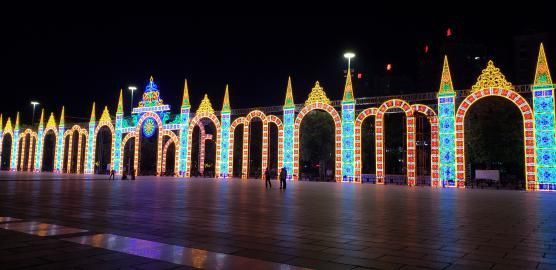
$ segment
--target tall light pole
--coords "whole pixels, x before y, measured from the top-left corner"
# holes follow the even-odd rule
[[[32,101],[30,102],[33,107],[32,120],[32,125],[34,125],[34,120],[35,108],[37,104],[38,106],[39,102],[35,101]]]
[[[351,52],[347,52],[343,55],[345,56],[343,57],[348,59],[348,71],[350,71],[350,66],[351,58],[354,58],[355,57],[355,53]]]
[[[134,172],[131,169],[132,164],[131,163],[131,144],[129,144],[128,151],[128,161],[127,170],[129,175],[130,175]],[[131,98],[130,115],[132,114],[133,108],[133,95],[135,90],[137,90],[137,87],[133,86],[129,86],[128,88],[131,92]],[[137,147],[139,146],[134,146]]]
[[[136,90],[138,89],[134,86],[129,86],[128,88],[131,92],[131,104],[130,109],[132,113],[133,107],[133,95],[135,90]]]

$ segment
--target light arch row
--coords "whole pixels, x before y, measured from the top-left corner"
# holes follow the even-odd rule
[[[62,163],[61,167],[62,169],[66,163],[67,168],[66,172],[69,173],[71,172],[72,159],[73,151],[73,137],[75,136],[75,132],[77,131],[78,141],[77,151],[76,172],[79,173],[82,166],[81,161],[81,155],[84,154],[81,149],[82,145],[82,136],[85,136],[85,144],[87,143],[88,133],[86,129],[81,127],[78,125],[73,125],[72,128],[65,131],[63,137],[64,147],[61,149],[65,149],[65,142],[67,137],[70,136],[68,144],[68,152],[67,159],[62,158]]]
[[[269,138],[270,125],[271,123],[276,125],[278,132],[278,155],[277,159],[278,163],[277,165],[280,169],[283,165],[283,151],[282,147],[283,141],[283,124],[279,117],[272,115],[267,115],[258,110],[253,110],[245,117],[240,117],[234,120],[230,126],[230,138],[229,161],[228,172],[231,176],[233,173],[233,151],[235,143],[234,139],[235,129],[240,125],[244,125],[243,133],[242,156],[242,178],[244,179],[248,178],[249,170],[248,164],[249,156],[249,128],[251,121],[255,118],[259,118],[263,123],[262,142],[261,161],[261,167],[263,171],[268,167],[269,151],[270,151]]]
[[[533,110],[527,101],[519,94],[511,90],[495,88],[490,88],[474,92],[465,98],[458,108],[456,112],[455,128],[456,132],[456,171],[457,187],[465,187],[465,131],[464,124],[466,113],[473,104],[486,97],[495,96],[504,98],[510,101],[518,107],[522,115],[523,120],[524,138],[525,172],[526,190],[534,190],[538,188],[538,184],[535,175],[536,170],[535,165],[536,153],[535,149],[534,118]]]

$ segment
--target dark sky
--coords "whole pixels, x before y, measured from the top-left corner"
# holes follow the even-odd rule
[[[292,76],[295,102],[304,102],[315,80],[319,80],[331,99],[339,99],[342,94],[346,61],[342,56],[347,49],[357,53],[352,66],[363,71],[365,77],[381,73],[386,63],[393,63],[399,76],[413,76],[423,45],[430,44],[432,56],[440,59],[441,55],[434,54],[437,44],[441,43],[447,27],[453,27],[454,36],[463,40],[484,44],[488,55],[501,63],[502,69],[511,62],[509,49],[514,35],[547,32],[553,36],[554,28],[548,17],[529,18],[525,15],[506,20],[492,20],[486,25],[484,16],[398,16],[374,14],[367,16],[354,16],[347,18],[332,16],[306,17],[153,17],[67,18],[18,17],[1,25],[4,47],[0,52],[0,58],[4,79],[0,109],[5,119],[19,109],[25,122],[31,122],[31,100],[38,100],[47,112],[54,111],[58,117],[62,105],[66,105],[66,115],[70,120],[88,119],[92,102],[97,101],[97,116],[106,104],[114,114],[119,88],[125,88],[124,104],[127,116],[129,109],[129,91],[125,90],[132,84],[140,87],[135,96],[135,106],[150,75],[154,76],[165,102],[171,105],[174,113],[179,111],[184,78],[188,78],[193,109],[196,109],[204,93],[208,93],[216,110],[220,109],[226,82],[230,84],[231,108],[277,105],[282,105],[288,75]],[[550,61],[556,54],[552,44],[548,42],[547,53]],[[373,95],[372,90],[359,91],[355,90],[356,97]],[[453,74],[454,77],[469,76],[475,78],[478,74]],[[469,88],[471,85],[456,85],[457,88]]]

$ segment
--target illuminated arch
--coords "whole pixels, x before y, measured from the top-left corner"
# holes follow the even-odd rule
[[[129,139],[134,138],[136,144],[138,140],[136,131],[132,131],[132,132],[127,133],[122,140],[120,148],[120,153],[122,153],[122,157],[120,160],[120,164],[119,168],[120,168],[119,174],[122,175],[123,173],[123,169],[124,165],[123,164],[124,160],[123,155],[126,143],[127,143]],[[137,145],[135,145],[134,148],[133,158],[134,162],[134,166],[135,172],[137,172],[137,168],[136,164],[138,163],[138,151],[134,150],[137,149]]]
[[[398,99],[390,99],[392,100],[385,101],[378,109],[375,122],[375,127],[376,167],[376,184],[384,184],[384,171],[385,167],[384,156],[384,115],[388,110],[396,108],[401,109],[404,111],[406,118],[406,132],[407,150],[406,154],[407,166],[407,183],[411,186],[415,185],[415,122],[412,107],[406,101]]]
[[[73,152],[73,140],[74,134],[77,130],[78,142],[78,146],[79,148],[80,133],[82,129],[80,126],[76,125],[75,124],[72,128],[65,131],[63,136],[63,140],[64,146],[62,149],[66,148],[65,147],[65,143],[67,136],[70,136],[68,144],[68,151],[67,160],[62,157],[62,163],[61,168],[63,168],[65,164],[67,167],[66,173],[71,173],[72,158]],[[79,163],[79,154],[77,153],[78,154],[78,158],[76,162],[77,163]],[[76,163],[76,167],[80,167]],[[77,173],[80,170],[76,170]],[[77,150],[79,153],[79,149]]]
[[[37,133],[29,129],[27,129],[19,135],[18,149],[19,151],[19,144],[21,147],[19,158],[19,166],[17,166],[21,171],[25,171],[25,169],[28,171],[32,171],[34,163],[34,160],[36,149],[38,137]],[[29,145],[27,145],[26,140],[29,134]],[[24,167],[26,157],[27,159],[27,168]]]
[[[362,111],[357,117],[355,121],[355,125],[354,129],[355,133],[355,159],[356,163],[355,170],[356,181],[361,183],[362,165],[362,125],[366,118],[372,116],[376,116],[378,108],[368,108]]]
[[[163,148],[162,157],[162,165],[161,171],[164,172],[165,172],[166,168],[166,159],[167,151],[169,147],[173,142],[175,146],[175,144],[174,142],[171,138],[164,144]]]
[[[115,130],[113,124],[109,121],[103,121],[102,117],[101,120],[95,129],[94,134],[92,148],[92,163],[95,164],[96,160],[96,150],[97,144],[96,142],[98,135],[99,132],[102,127],[108,127],[111,133],[111,152],[109,164],[111,164],[114,159],[115,138]],[[112,167],[114,167],[113,164]]]
[[[212,113],[208,112],[198,112],[191,120],[188,130],[188,143],[186,163],[186,177],[190,177],[191,163],[192,140],[193,130],[198,123],[201,119],[208,119],[214,123],[216,130],[216,139],[215,141],[216,147],[215,175],[219,175],[220,165],[219,167],[220,161],[220,146],[219,141],[220,143],[221,137],[220,139],[221,133],[220,131],[221,127],[220,122],[216,116]]]
[[[86,152],[81,149],[83,148],[82,141],[82,136],[84,136],[85,145],[84,146],[85,150],[87,147],[88,136],[88,132],[85,128],[81,128],[78,135],[79,137],[78,141],[77,160],[76,173],[81,173],[81,168],[84,167],[83,161],[84,163],[85,161],[83,158],[84,152]]]
[[[270,123],[274,123],[277,127],[278,133],[278,166],[277,170],[278,169],[283,167],[283,149],[284,148],[280,147],[283,143],[283,124],[280,118],[274,115],[266,115],[268,135],[270,132]],[[270,148],[270,144],[267,149],[268,149],[268,152]]]
[[[14,139],[13,132],[11,129],[5,129],[2,134],[2,140],[0,146],[0,160],[1,158],[2,151],[6,151],[5,150],[5,149],[3,150],[3,143],[6,138],[6,135],[9,135],[11,139],[11,148],[9,152],[8,150],[8,170],[10,170],[10,166],[11,154],[13,147],[15,147],[16,143],[14,143]]]
[[[491,96],[495,96],[504,98],[510,101],[518,107],[523,117],[524,139],[526,186],[526,190],[534,190],[538,187],[535,175],[535,160],[536,156],[534,134],[534,117],[532,108],[522,96],[511,90],[495,88],[489,88],[474,92],[465,98],[458,108],[456,114],[456,171],[457,187],[465,187],[465,159],[464,120],[467,112],[472,105],[479,100]]]
[[[267,158],[268,150],[267,152],[268,144],[268,127],[267,123],[266,116],[262,111],[258,110],[254,110],[249,112],[245,118],[245,122],[243,132],[243,144],[242,167],[242,178],[244,179],[248,178],[250,169],[249,166],[250,147],[249,146],[249,134],[251,121],[255,118],[259,118],[263,123],[262,141],[261,158],[261,167],[263,171],[267,166]]]
[[[158,130],[157,147],[157,162],[156,166],[157,170],[157,175],[160,175],[160,170],[162,161],[160,157],[162,153],[162,135],[164,130],[163,127],[163,123],[158,114],[149,111],[142,114],[142,115],[138,121],[135,130],[135,134],[138,136],[135,136],[135,146],[134,151],[135,161],[134,166],[136,174],[139,174],[139,165],[138,167],[139,159],[138,161],[139,154],[140,144],[139,138],[140,130],[144,121],[149,118],[151,118],[156,121]],[[121,171],[121,166],[120,169]]]
[[[53,131],[54,139],[54,153],[53,158],[54,162],[56,161],[58,153],[56,145],[57,144],[58,132],[55,126],[49,125],[47,124],[46,128],[44,129],[42,138],[41,139],[41,144],[42,146],[41,153],[39,153],[40,159],[39,163],[40,165],[40,171],[42,171],[42,166],[44,159],[44,152],[45,150],[44,145],[46,136],[48,136],[49,131]],[[56,169],[54,165],[54,170]]]
[[[166,144],[165,143],[164,147],[159,156],[160,159],[161,157],[161,166],[160,171],[162,172],[166,167],[166,159],[167,147],[168,149],[170,143],[174,143],[175,149],[175,153],[174,166],[175,170],[180,167],[179,166],[179,144],[175,143],[180,141],[178,137],[173,131],[169,130],[163,130],[162,133],[162,140],[166,135],[170,138]],[[164,140],[160,141],[162,143],[163,141]]]
[[[294,127],[294,153],[293,176],[294,180],[298,180],[299,176],[299,162],[300,140],[299,142],[300,134],[300,129],[301,123],[304,117],[310,112],[314,110],[321,110],[327,112],[333,119],[335,126],[335,176],[337,182],[341,181],[341,134],[341,118],[337,111],[330,105],[325,103],[319,102],[315,102],[310,104],[303,107],[297,116],[295,120]]]
[[[426,105],[420,104],[415,104],[411,106],[414,112],[424,114],[427,118],[429,122],[431,129],[431,169],[431,186],[436,187],[441,187],[439,179],[439,135],[438,118],[436,113],[433,109]]]
[[[230,126],[230,141],[229,154],[229,158],[228,175],[233,176],[233,165],[234,158],[235,135],[234,137],[236,127],[240,125],[244,125],[245,128],[246,118],[244,117],[239,117],[232,122]],[[243,159],[242,162],[243,164]]]

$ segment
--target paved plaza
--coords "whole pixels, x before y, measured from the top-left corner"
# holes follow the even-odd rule
[[[261,180],[180,179],[163,177],[140,177],[135,181],[109,181],[103,176],[39,174],[0,172],[0,269],[30,268],[35,269],[189,269],[194,268],[217,269],[530,269],[556,269],[556,194],[547,192],[463,189],[305,182],[289,182],[286,190],[280,190],[276,180],[271,189],[267,190]]]

